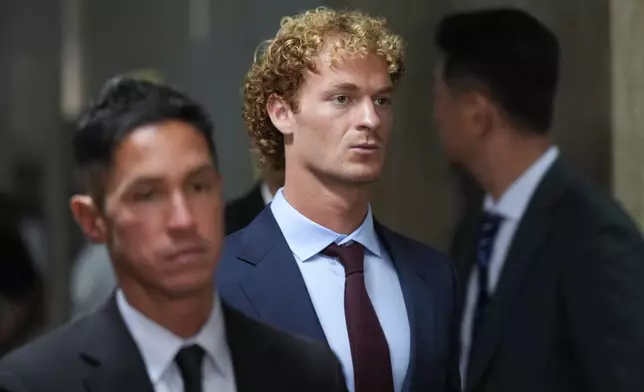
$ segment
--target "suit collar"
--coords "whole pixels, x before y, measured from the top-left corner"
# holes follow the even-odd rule
[[[524,214],[527,207],[536,189],[549,169],[556,160],[559,154],[559,150],[556,146],[552,146],[538,159],[517,179],[512,184],[503,194],[498,201],[494,201],[491,195],[486,195],[484,202],[484,210],[499,214],[507,219],[519,221]]]
[[[120,314],[114,297],[90,319],[86,334],[83,338],[83,347],[80,354],[83,360],[93,369],[83,383],[90,392],[106,392],[121,391],[154,392],[141,355]],[[257,334],[258,329],[254,323],[221,301],[226,333],[226,340],[230,348],[236,382],[237,390],[262,390],[267,381],[260,378],[267,372],[260,372],[256,370],[268,362],[273,351],[274,342]]]
[[[426,378],[425,371],[433,366],[431,359],[434,353],[436,311],[435,304],[430,298],[440,298],[440,293],[428,295],[428,291],[441,286],[431,282],[431,278],[424,273],[425,264],[418,258],[423,256],[415,252],[408,240],[375,221],[375,229],[397,272],[401,287],[407,312],[410,329],[410,359],[409,366],[403,386],[403,391],[410,391],[413,385],[423,385],[422,379]]]
[[[410,254],[409,251],[410,251],[409,247],[405,247],[399,246],[399,243],[403,237],[399,234],[382,225],[378,220],[374,219],[374,230],[378,237],[381,241],[385,249],[389,254],[393,263],[397,270],[409,270],[418,276],[421,280],[426,281],[424,273],[424,267],[421,263],[417,263],[418,255]]]
[[[561,162],[557,160],[548,171],[538,186],[532,199],[518,228],[508,254],[495,294],[486,311],[485,322],[482,324],[479,339],[472,345],[467,377],[468,388],[476,384],[483,374],[487,365],[493,356],[504,334],[504,330],[510,318],[524,278],[529,268],[538,258],[551,226],[553,210],[565,190],[569,176]],[[477,241],[474,233],[470,241]],[[473,262],[474,255],[469,255]]]
[[[266,363],[270,363],[272,353],[274,352],[274,341],[260,334],[261,330],[256,323],[232,308],[222,301],[222,306],[226,328],[226,339],[230,348],[235,377],[236,389],[239,391],[254,391],[265,390],[268,385],[271,385],[270,380],[264,378],[270,373],[259,370],[266,367]]]
[[[206,358],[214,365],[214,369],[226,377],[232,372],[229,348],[226,341],[224,318],[219,295],[215,292],[211,313],[205,325],[196,335],[188,339],[181,338],[148,318],[128,303],[123,292],[119,290],[116,295],[116,300],[119,311],[128,330],[136,343],[143,358],[150,378],[154,384],[160,380],[166,370],[171,366],[178,351],[183,347],[198,343],[206,352]]]
[[[264,260],[267,253],[271,251],[274,246],[278,245],[279,239],[283,237],[269,207],[265,207],[250,224],[237,235],[241,236],[242,245],[237,256],[239,259],[254,265],[257,265]],[[270,231],[266,230],[266,228],[270,228]]]
[[[119,390],[133,390],[145,392],[153,392],[153,388],[141,355],[118,310],[115,298],[113,296],[101,310],[97,311],[87,322],[89,323],[85,331],[86,336],[82,337],[83,344],[80,355],[85,362],[94,369],[84,383],[91,392],[105,392]]]
[[[318,340],[326,340],[309,296],[308,291],[292,253],[273,215],[270,206],[265,208],[249,226],[239,233],[241,243],[237,257],[241,261],[254,265],[239,281],[239,286],[252,305],[262,321],[295,334],[305,335]]]

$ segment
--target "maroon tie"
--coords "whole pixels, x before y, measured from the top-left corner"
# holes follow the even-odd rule
[[[328,246],[323,252],[325,256],[337,257],[345,269],[345,315],[353,363],[355,387],[356,392],[394,392],[391,364],[388,344],[366,290],[364,275],[364,247],[360,244],[354,241],[350,246],[339,246],[334,243]]]

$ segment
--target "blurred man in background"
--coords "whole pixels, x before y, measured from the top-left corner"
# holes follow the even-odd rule
[[[464,303],[461,328],[461,368],[467,391],[478,392],[582,391],[623,392],[644,390],[644,251],[644,240],[632,221],[615,201],[571,172],[549,136],[558,81],[559,47],[556,36],[534,17],[516,9],[492,9],[451,15],[440,21],[435,41],[442,54],[442,60],[436,70],[434,111],[444,149],[451,160],[465,169],[483,190],[484,198],[464,217],[455,234],[452,249],[462,283]]]

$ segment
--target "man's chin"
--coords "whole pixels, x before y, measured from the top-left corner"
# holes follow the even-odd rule
[[[381,172],[380,170],[364,170],[362,171],[356,171],[352,173],[347,173],[346,176],[347,181],[354,185],[367,185],[371,184],[375,182],[380,178]]]
[[[192,277],[186,276],[185,279],[175,279],[172,281],[166,282],[164,289],[168,297],[170,297],[175,300],[179,300],[202,295],[206,292],[214,291],[214,284],[212,280],[206,281],[201,277]]]

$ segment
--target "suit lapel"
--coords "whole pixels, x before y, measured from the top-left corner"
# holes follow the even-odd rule
[[[431,297],[426,294],[431,288],[421,275],[417,271],[412,261],[418,262],[418,255],[413,254],[408,247],[399,245],[396,234],[381,225],[376,220],[375,225],[376,231],[387,251],[397,272],[399,278],[407,312],[410,329],[410,359],[408,371],[403,386],[403,391],[410,391],[412,385],[423,385],[414,379],[425,376],[424,372],[431,368],[431,361],[435,336],[432,332],[434,331],[435,311]]]
[[[514,309],[515,301],[519,296],[520,289],[527,272],[538,257],[549,232],[552,220],[550,216],[551,208],[559,198],[565,185],[562,181],[560,162],[556,161],[547,173],[535,192],[517,229],[502,270],[498,285],[486,311],[485,320],[481,327],[480,336],[471,348],[471,352],[467,378],[469,386],[476,385],[499,345],[505,329]],[[476,242],[475,238],[472,243]]]
[[[243,245],[238,256],[239,261],[252,263],[255,267],[243,277],[239,284],[241,289],[259,315],[261,320],[276,327],[297,335],[302,335],[322,341],[326,339],[309,296],[308,291],[292,253],[270,209],[266,207],[262,212],[244,232]]]
[[[123,321],[117,306],[115,298],[112,297],[102,310],[95,314],[87,329],[87,336],[83,337],[86,342],[80,355],[85,362],[93,368],[83,383],[89,391],[96,392],[120,391],[153,392],[153,388],[141,355],[135,343]]]
[[[270,352],[268,344],[271,343],[267,340],[256,336],[257,333],[248,320],[222,302],[226,327],[227,342],[230,349],[235,377],[236,389],[239,391],[259,391],[268,390],[272,384],[271,381],[270,362],[267,361],[266,357]]]

